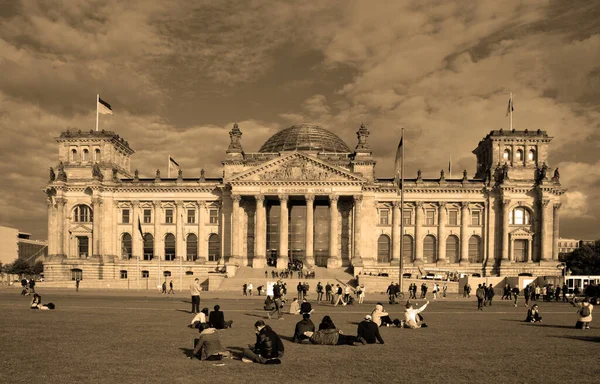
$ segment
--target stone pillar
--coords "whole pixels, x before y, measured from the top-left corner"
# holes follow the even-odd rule
[[[66,203],[66,199],[62,198],[56,198],[55,200],[57,207],[57,245],[56,249],[58,255],[62,256],[66,256],[65,251],[65,227],[69,225],[64,219],[65,216],[64,213]]]
[[[532,238],[529,238],[527,242],[527,258],[526,262],[531,263],[533,262],[532,255],[532,247],[533,243]]]
[[[502,261],[508,261],[509,259],[509,206],[511,201],[503,198],[502,203],[503,212],[502,213],[502,255]]]
[[[198,252],[197,263],[206,263],[208,256],[208,249],[206,236],[205,232],[206,208],[206,202],[202,200],[197,201],[198,213],[198,226],[197,230],[198,240]]]
[[[283,268],[287,268],[289,260],[288,251],[288,240],[289,242],[288,233],[288,219],[289,221],[288,201],[289,197],[286,195],[279,195],[280,205],[280,231],[279,252],[277,264],[279,269]]]
[[[553,205],[553,244],[552,261],[558,261],[559,255],[559,210],[561,206],[560,202]]]
[[[461,205],[461,216],[460,239],[460,264],[464,265],[469,263],[468,254],[468,239],[469,217],[469,202],[463,202]]]
[[[329,250],[330,254],[327,263],[327,268],[339,268],[341,265],[341,260],[339,256],[338,249],[338,241],[339,237],[338,220],[339,213],[338,208],[338,202],[339,196],[335,195],[329,195],[330,203],[330,227]]]
[[[392,254],[391,261],[395,264],[399,264],[400,260],[400,247],[401,235],[400,231],[401,209],[399,200],[393,202],[392,227]]]
[[[140,232],[138,228],[138,217],[141,223],[144,219],[140,215],[140,202],[136,200],[132,202],[132,209],[133,217],[131,229],[132,245],[132,258],[140,257],[143,253],[143,246]]]
[[[47,226],[48,232],[47,230],[48,236],[48,255],[56,255],[56,234],[55,215],[55,207],[52,198],[48,197],[46,200],[47,204]]]
[[[354,195],[354,215],[355,213],[354,222],[354,256],[352,260],[352,264],[355,268],[363,266],[362,255],[361,251],[362,243],[361,229],[362,219],[362,195]],[[354,273],[357,273],[356,269]]]
[[[449,261],[446,258],[446,227],[447,219],[446,202],[439,202],[439,212],[438,235],[438,265],[444,265]]]
[[[547,211],[549,203],[549,200],[543,200],[540,204],[540,240],[540,251],[541,249],[540,260],[541,262],[545,262],[550,261],[552,249],[552,239],[549,238],[548,233],[547,226],[547,222],[550,218],[550,215],[548,215]]]
[[[252,265],[255,268],[264,268],[266,265],[266,212],[265,199],[264,195],[255,195],[256,203],[256,215],[255,238],[255,253]]]
[[[101,224],[103,215],[102,214],[102,204],[103,202],[101,198],[93,198],[92,201],[93,212],[92,247],[92,255],[95,257],[100,257],[101,255],[100,247],[101,243]]]
[[[162,254],[163,247],[159,246],[162,244],[161,238],[162,240],[162,235],[160,231],[161,215],[160,217],[161,209],[161,202],[157,200],[152,202],[154,211],[153,214],[153,218],[154,230],[153,236],[154,258],[160,258]],[[142,257],[143,255],[143,248],[142,250]]]
[[[314,252],[314,205],[315,195],[306,195],[306,238],[305,245],[306,251],[305,264],[311,267],[315,265]]]
[[[184,209],[183,202],[179,201],[176,204],[175,216],[176,224],[176,245],[175,260],[179,260],[180,257],[184,257],[187,251],[186,248],[186,242],[184,230],[185,222]]]
[[[231,195],[232,203],[231,229],[231,257],[235,260],[240,259],[240,240],[241,232],[239,227],[240,215],[240,207],[241,195]]]
[[[415,202],[416,207],[415,208],[415,258],[414,265],[423,265],[423,242],[422,235],[423,213],[423,202]]]

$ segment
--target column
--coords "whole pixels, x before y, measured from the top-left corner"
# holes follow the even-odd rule
[[[400,243],[401,239],[400,228],[401,212],[400,201],[393,201],[392,222],[392,256],[391,261],[395,264],[399,264],[400,260]]]
[[[329,257],[327,263],[327,268],[339,268],[341,265],[341,261],[339,257],[338,248],[339,231],[338,226],[338,218],[339,214],[338,207],[338,202],[339,196],[335,195],[329,195],[330,203],[330,227],[329,250]]]
[[[65,228],[68,224],[64,219],[64,211],[66,203],[66,199],[62,198],[56,198],[55,200],[57,207],[57,250],[57,254],[61,256],[65,256]]]
[[[468,253],[468,239],[469,217],[469,202],[463,202],[461,206],[461,212],[460,247],[460,264],[469,264]]]
[[[527,258],[526,262],[531,263],[533,262],[532,255],[532,248],[533,242],[531,237],[530,237],[527,242]]]
[[[265,199],[264,195],[255,195],[256,203],[256,215],[255,238],[255,253],[252,266],[255,268],[264,268],[266,265],[266,212]]]
[[[513,143],[511,146],[511,147],[510,165],[513,166],[514,166],[514,161],[516,153],[515,152],[515,146]]]
[[[185,216],[183,202],[177,200],[176,205],[175,216],[176,224],[176,246],[175,259],[173,260],[178,260],[186,254],[186,235],[184,230],[185,222]]]
[[[362,195],[354,195],[354,215],[355,213],[354,221],[354,256],[352,260],[352,265],[355,267],[362,267],[363,265],[361,249],[362,245],[361,229],[362,215]],[[356,269],[354,273],[357,273]]]
[[[48,197],[46,200],[47,204],[47,210],[48,218],[47,216],[48,242],[48,255],[56,255],[56,225],[54,224],[55,220],[55,209],[52,198]]]
[[[509,261],[509,214],[510,214],[509,210],[509,206],[511,201],[507,199],[503,199],[501,203],[503,208],[502,227],[502,261]]]
[[[547,238],[546,221],[548,220],[548,216],[546,210],[550,200],[544,200],[540,202],[540,245],[540,262],[544,262],[550,260],[547,254],[548,250],[547,244]]]
[[[423,265],[423,242],[422,235],[423,213],[423,202],[416,202],[415,213],[415,237],[414,241],[415,245],[415,262],[414,260],[415,265]]]
[[[238,259],[240,256],[240,246],[239,248],[241,234],[239,228],[240,207],[241,195],[231,195],[233,206],[232,212],[231,227],[232,242],[231,247],[231,257],[234,259]]]
[[[198,254],[197,263],[204,263],[207,261],[208,253],[208,249],[206,241],[206,237],[204,229],[206,212],[206,202],[202,200],[197,201],[198,213],[198,225],[197,229],[198,241]]]
[[[163,243],[161,241],[162,235],[160,232],[160,228],[161,218],[160,214],[161,210],[161,202],[157,200],[152,202],[154,210],[153,215],[153,219],[154,229],[153,233],[154,243],[153,245],[154,249],[153,253],[155,258],[160,258],[162,254],[163,247],[159,246]],[[143,249],[142,251],[142,257],[143,255]]]
[[[98,257],[101,255],[100,248],[101,230],[102,210],[102,198],[93,198],[92,201],[93,212],[92,247],[92,254],[94,257]]]
[[[138,217],[141,223],[144,219],[140,217],[140,202],[136,200],[132,202],[132,209],[133,217],[131,230],[132,244],[132,257],[135,258],[140,257],[140,255],[143,255],[143,245],[141,245],[142,240],[141,237],[140,232],[138,228]]]
[[[446,259],[446,227],[447,217],[446,202],[439,202],[439,212],[438,235],[438,264],[443,265],[448,262]]]
[[[305,261],[308,266],[315,266],[314,253],[314,205],[315,195],[306,195],[306,239],[305,243],[306,253]]]
[[[560,202],[553,205],[553,244],[552,261],[558,261],[559,249],[559,210],[561,206]]]
[[[280,205],[280,231],[279,252],[277,264],[279,269],[286,268],[289,261],[288,252],[288,223],[289,217],[288,208],[288,201],[289,197],[286,195],[279,195]]]

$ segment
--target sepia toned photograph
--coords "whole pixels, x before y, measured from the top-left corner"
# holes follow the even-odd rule
[[[562,383],[599,378],[600,328],[592,316],[600,297],[600,3],[592,0],[560,1],[326,0],[320,1],[254,0],[7,0],[0,3],[0,302],[2,382],[11,383],[323,383]]]

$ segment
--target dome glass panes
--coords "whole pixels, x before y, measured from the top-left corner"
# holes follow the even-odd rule
[[[259,150],[260,153],[273,153],[287,151],[311,151],[341,153],[350,153],[351,151],[343,141],[336,135],[316,125],[308,124],[299,124],[283,130],[277,133],[267,140]]]

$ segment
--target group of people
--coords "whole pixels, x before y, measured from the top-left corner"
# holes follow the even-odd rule
[[[494,289],[492,283],[487,286],[484,284],[478,284],[478,287],[476,291],[476,296],[478,304],[477,309],[482,311],[484,306],[492,306],[493,299],[495,295]]]
[[[243,292],[243,296],[252,296],[253,292],[253,285],[250,281],[248,284],[244,283],[242,287]],[[259,285],[257,288],[257,293],[260,297],[264,292],[264,288],[263,285]]]
[[[304,270],[303,268],[293,269],[287,269],[280,271],[275,270],[271,270],[271,278],[276,279],[281,279],[294,278],[294,272],[298,273],[296,274],[297,278],[302,279],[312,279],[316,278],[316,274],[314,270]],[[265,269],[265,278],[268,278],[269,274]]]
[[[21,280],[21,284],[22,288],[21,295],[30,295],[35,292],[35,286],[36,284],[35,279],[31,278],[32,279],[26,279],[24,276]]]
[[[174,289],[173,282],[171,279],[169,282],[169,291],[167,291],[167,285],[166,281],[163,282],[161,288],[161,294],[175,294]]]

